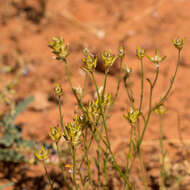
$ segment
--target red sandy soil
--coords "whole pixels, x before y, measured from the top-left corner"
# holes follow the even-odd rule
[[[16,98],[20,99],[34,94],[35,102],[21,115],[17,118],[17,123],[22,123],[24,131],[23,136],[41,141],[47,140],[49,130],[49,126],[59,123],[58,106],[54,103],[47,100],[53,93],[53,89],[56,83],[62,84],[64,93],[63,100],[63,111],[65,123],[69,121],[73,118],[75,105],[75,101],[70,88],[66,80],[64,65],[52,59],[52,55],[47,43],[54,36],[63,36],[66,42],[70,44],[71,54],[68,58],[68,62],[71,73],[72,80],[75,86],[81,85],[84,77],[81,71],[82,48],[87,47],[96,52],[100,52],[104,50],[112,50],[115,54],[120,44],[124,44],[126,51],[126,57],[124,62],[128,64],[132,69],[133,73],[133,85],[135,97],[139,97],[140,91],[140,64],[136,57],[136,47],[140,46],[146,49],[149,55],[153,55],[155,48],[158,48],[160,55],[167,55],[167,59],[160,65],[160,75],[158,80],[158,84],[154,92],[154,97],[153,102],[156,102],[169,86],[171,77],[174,72],[177,58],[177,52],[172,44],[172,40],[179,36],[186,37],[185,44],[182,54],[182,60],[171,95],[167,100],[165,104],[168,109],[163,121],[164,125],[164,133],[168,156],[171,160],[181,146],[179,139],[180,134],[188,147],[189,145],[190,129],[189,125],[190,117],[190,102],[189,91],[190,87],[189,76],[190,67],[188,61],[190,57],[189,51],[190,47],[189,33],[190,29],[190,1],[188,0],[121,0],[79,0],[68,0],[60,1],[49,0],[46,8],[45,17],[40,18],[39,22],[32,20],[32,15],[40,11],[38,1],[29,0],[25,5],[21,4],[17,1],[19,7],[16,8],[2,1],[0,3],[0,46],[3,54],[10,54],[18,49],[22,57],[29,62],[29,73],[25,76],[21,77],[17,90]],[[109,133],[111,140],[113,151],[121,152],[125,150],[128,146],[127,142],[129,134],[129,125],[122,116],[129,108],[129,102],[123,85],[122,83],[119,96],[109,122]],[[159,134],[159,119],[153,114],[147,131],[145,135],[144,151],[145,155],[144,158],[145,164],[149,165],[149,160],[153,158],[154,151],[150,147],[154,146],[157,152],[159,152],[159,146],[158,142]],[[113,72],[114,74],[109,76],[107,92],[115,93],[117,78],[117,71]],[[155,72],[155,66],[146,59],[145,64],[145,78],[152,78]],[[96,72],[99,86],[103,84],[104,73]],[[23,6],[33,7],[34,13],[24,10]],[[146,90],[145,98],[149,97],[148,82],[145,82]],[[146,99],[143,104],[145,112],[148,107],[148,102]],[[190,182],[186,187],[190,190]],[[178,125],[178,118],[180,118],[180,125]],[[173,142],[168,145],[169,140]],[[91,91],[90,85],[88,90]]]

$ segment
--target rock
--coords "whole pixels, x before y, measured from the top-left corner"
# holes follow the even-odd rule
[[[31,103],[29,107],[31,109],[35,111],[41,111],[46,109],[50,107],[50,104],[48,100],[48,95],[46,93],[42,92],[37,92],[33,93],[34,98],[34,102]]]

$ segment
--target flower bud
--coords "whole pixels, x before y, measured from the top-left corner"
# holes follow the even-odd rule
[[[145,54],[145,50],[139,47],[138,46],[136,51],[138,59],[142,60],[142,58],[143,58]]]
[[[130,124],[135,124],[137,120],[139,115],[139,111],[135,109],[131,108],[129,109],[131,110],[129,110],[127,115],[124,115],[124,118],[129,121]]]
[[[160,115],[163,115],[166,111],[166,107],[165,109],[164,105],[161,105],[157,106],[154,110],[154,112]]]
[[[54,89],[55,94],[59,97],[61,97],[63,95],[63,91],[61,85],[60,84],[56,84],[56,87]]]
[[[123,58],[125,54],[125,50],[123,46],[122,46],[119,48],[118,55],[120,58]]]

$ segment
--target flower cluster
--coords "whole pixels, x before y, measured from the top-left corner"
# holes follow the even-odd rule
[[[56,55],[56,59],[58,60],[62,60],[65,61],[67,56],[68,56],[69,52],[69,48],[68,44],[65,45],[64,39],[61,37],[55,37],[51,39],[53,40],[49,42],[49,46],[52,50],[52,52]]]
[[[80,142],[80,138],[82,134],[82,130],[86,127],[87,123],[86,118],[82,116],[75,115],[75,116],[74,120],[66,124],[68,125],[65,126],[66,130],[66,134],[64,134],[64,136],[65,140],[70,142],[73,145],[78,145]]]
[[[100,111],[98,103],[98,101],[94,102],[95,101],[90,101],[87,106],[84,106],[84,108],[86,115],[87,118],[89,123],[92,125],[96,122],[97,118],[99,117]]]

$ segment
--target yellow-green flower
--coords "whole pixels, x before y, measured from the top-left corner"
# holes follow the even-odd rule
[[[164,56],[160,57],[158,54],[158,49],[156,49],[155,52],[155,56],[152,57],[152,56],[147,55],[147,57],[150,61],[156,65],[156,67],[159,67],[159,64],[163,61],[165,60],[166,56]]]
[[[142,60],[142,58],[143,58],[145,54],[145,50],[139,47],[138,46],[136,51],[138,59]]]
[[[129,109],[131,110],[129,110],[127,115],[124,115],[124,118],[129,121],[130,124],[135,124],[137,120],[139,115],[139,111],[135,109],[131,108]]]
[[[49,152],[47,152],[49,151],[45,149],[43,145],[42,144],[41,149],[36,150],[35,155],[37,159],[43,161],[48,159]]]
[[[58,142],[60,139],[62,135],[62,133],[60,129],[59,130],[59,126],[54,126],[56,127],[52,127],[51,126],[49,135],[53,141]]]
[[[115,61],[117,57],[114,55],[113,55],[111,51],[104,51],[101,55],[101,57],[104,63],[105,68],[108,68],[112,66]]]
[[[63,95],[63,91],[61,85],[60,84],[56,84],[56,87],[54,89],[55,94],[59,97],[61,97]]]
[[[173,40],[173,44],[175,47],[176,48],[179,50],[181,50],[183,47],[185,39],[178,38],[175,40]]]
[[[94,72],[95,69],[97,64],[97,58],[94,54],[90,53],[90,52],[86,47],[83,51],[84,57],[82,60],[82,61],[84,64],[83,68],[82,66],[83,70],[84,70],[88,72],[92,72],[90,73]]]
[[[49,46],[52,50],[52,52],[56,55],[56,59],[59,60],[64,60],[65,62],[67,55],[68,57],[69,51],[69,47],[67,43],[65,46],[64,39],[61,37],[55,37],[51,39],[53,40],[49,42]]]
[[[163,115],[166,111],[166,107],[165,109],[164,105],[160,105],[154,109],[154,112],[160,115]]]

